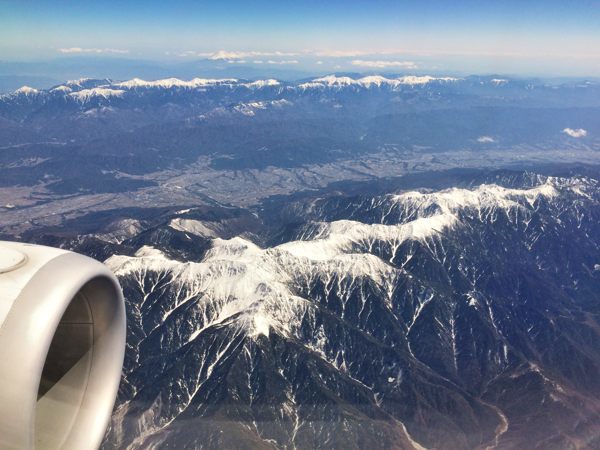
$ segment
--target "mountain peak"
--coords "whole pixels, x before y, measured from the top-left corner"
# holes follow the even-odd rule
[[[40,91],[37,89],[27,86],[23,86],[14,91],[14,94],[21,95],[26,95],[26,96],[38,94]]]

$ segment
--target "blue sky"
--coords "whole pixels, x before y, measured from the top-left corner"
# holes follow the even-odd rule
[[[308,1],[248,1],[230,0],[222,2],[182,1],[157,2],[145,1],[64,1],[0,0],[0,60],[31,60],[80,55],[170,61],[222,57],[234,64],[264,64],[293,65],[310,69],[320,66],[333,69],[354,68],[367,71],[448,71],[600,76],[600,1],[553,0],[537,1],[399,1],[377,0],[359,2],[350,0]]]

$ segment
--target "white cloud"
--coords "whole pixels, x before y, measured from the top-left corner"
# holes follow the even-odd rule
[[[298,61],[296,60],[268,60],[267,63],[268,64],[278,65],[293,64],[298,64]]]
[[[69,48],[62,48],[58,49],[59,52],[65,54],[80,54],[91,53],[100,54],[104,53],[121,54],[125,54],[129,53],[129,50],[118,49],[108,48],[90,48],[73,47]]]
[[[353,57],[363,56],[368,55],[373,53],[369,52],[355,50],[327,50],[323,51],[307,51],[307,53],[320,57],[348,58]]]
[[[489,136],[480,136],[477,140],[477,142],[482,143],[492,143],[496,142],[495,139]]]
[[[254,58],[280,56],[278,57],[296,56],[300,53],[293,52],[271,51],[231,51],[221,50],[213,52],[201,52],[190,50],[177,54],[181,57],[195,57],[206,58],[210,60],[217,61],[246,60]],[[265,61],[257,60],[256,64],[260,64]]]
[[[230,64],[242,64],[247,63],[250,61],[254,64],[265,64],[278,65],[297,64],[300,62],[295,59],[283,59],[279,60],[271,59],[265,60],[257,58],[268,56],[287,56],[298,55],[298,53],[291,53],[275,51],[269,52],[252,51],[242,52],[231,52],[222,50],[215,52],[207,53],[203,52],[187,51],[178,54],[181,57],[202,57],[214,61],[219,61],[226,62]]]
[[[230,52],[222,50],[208,55],[208,59],[213,60],[224,60],[241,59],[249,57],[260,56],[258,52]]]
[[[323,61],[317,61],[316,64],[318,65],[322,65],[323,63]]]
[[[260,51],[229,51],[221,50],[208,55],[208,59],[215,60],[219,60],[240,59],[256,57],[269,56],[295,56],[299,54],[297,53],[276,51],[270,51],[266,52]]]
[[[416,69],[417,65],[411,61],[395,61],[373,60],[353,60],[351,63],[352,65],[365,67],[382,69],[383,68],[397,67],[407,69]]]
[[[191,50],[187,50],[177,54],[177,56],[184,57],[209,57],[215,53],[211,52],[199,52]]]
[[[579,128],[579,129],[566,128],[562,130],[562,132],[574,138],[579,138],[587,136],[587,130]]]
[[[400,54],[399,52],[391,51],[378,52],[358,50],[313,50],[307,49],[300,51],[277,51],[273,50],[265,51],[233,51],[223,50],[208,52],[203,52],[190,50],[178,53],[182,57],[201,57],[213,60],[246,59],[265,57],[289,57],[293,56],[306,57],[316,57],[349,58],[365,56]]]

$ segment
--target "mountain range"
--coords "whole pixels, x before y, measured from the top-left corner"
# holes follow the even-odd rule
[[[559,83],[500,76],[390,76],[341,74],[297,80],[212,78],[142,80],[78,79],[41,90],[25,87],[0,97],[0,238],[51,245],[77,251],[105,262],[119,278],[126,300],[129,330],[125,366],[117,406],[102,448],[435,449],[599,449],[600,445],[600,84],[573,79]]]
[[[103,448],[440,448],[449,449],[486,448],[596,448],[600,442],[600,325],[600,188],[597,168],[552,176],[520,171],[483,171],[412,180],[382,187],[355,186],[293,198],[272,199],[254,211],[216,206],[155,212],[145,219],[131,211],[114,212],[110,227],[98,222],[97,228],[114,231],[102,234],[82,231],[93,218],[66,223],[72,239],[48,229],[43,242],[63,245],[105,261],[121,281],[127,303],[129,330],[125,370],[117,407]]]

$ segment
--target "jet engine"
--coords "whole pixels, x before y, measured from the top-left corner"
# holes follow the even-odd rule
[[[71,449],[76,450],[97,449],[101,443],[112,412],[120,380],[125,348],[126,325],[124,304],[121,289],[114,275],[102,264],[90,258],[63,250],[41,246],[10,242],[0,242],[0,449]]]

